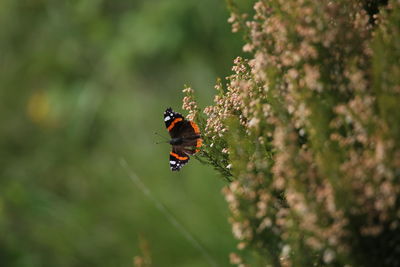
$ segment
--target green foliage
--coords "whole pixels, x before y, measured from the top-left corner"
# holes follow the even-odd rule
[[[42,0],[28,1],[0,0],[0,246],[0,266],[132,266],[133,257],[140,254],[146,260],[150,254],[153,266],[204,266],[207,262],[197,249],[191,246],[129,179],[119,163],[121,156],[159,199],[203,245],[220,265],[227,265],[227,255],[234,245],[226,218],[227,210],[219,193],[221,182],[214,178],[211,170],[203,167],[194,160],[179,173],[171,173],[168,164],[169,145],[154,145],[158,138],[152,133],[165,131],[162,115],[167,106],[179,108],[179,89],[187,78],[198,87],[209,88],[214,82],[214,77],[226,73],[233,55],[240,51],[240,38],[233,37],[226,22],[229,15],[223,2],[170,0],[166,1],[85,0],[63,1]],[[203,90],[198,100],[203,101],[211,95],[211,91]],[[143,252],[142,243],[148,244],[148,253]]]
[[[395,266],[399,265],[400,161],[400,118],[396,108],[400,102],[400,34],[400,1],[391,1],[378,12],[378,7],[387,1],[272,1],[257,1],[254,6],[255,15],[248,20],[231,1],[232,14],[230,20],[234,31],[243,30],[248,40],[243,49],[252,55],[247,59],[237,58],[225,86],[218,82],[214,105],[205,108],[203,118],[191,94],[185,97],[183,106],[202,127],[205,144],[200,158],[214,165],[223,177],[234,180],[223,190],[231,212],[230,221],[242,257],[235,253],[231,254],[231,262],[235,264],[286,266]],[[258,256],[250,255],[250,251],[257,252]]]

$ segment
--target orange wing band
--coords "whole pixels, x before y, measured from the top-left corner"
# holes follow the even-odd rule
[[[175,126],[176,122],[177,124],[178,122],[184,120],[181,118],[177,118],[173,121],[172,122],[167,129],[169,130],[167,131],[171,131],[171,129]]]
[[[202,139],[200,138],[197,139],[196,148],[200,148],[202,145]],[[196,153],[200,151],[200,149],[196,149]]]
[[[195,122],[191,121],[190,120],[191,125],[194,129],[195,133],[200,135],[200,131],[198,126]],[[200,148],[202,145],[202,139],[200,138],[197,139],[196,148]],[[195,151],[196,153],[200,151],[201,150],[197,149]]]
[[[192,121],[190,121],[191,126],[193,127],[196,134],[200,134],[200,131],[198,125]]]
[[[173,152],[170,152],[170,156],[171,155],[180,160],[186,160],[189,158],[187,157],[181,157],[177,154]]]

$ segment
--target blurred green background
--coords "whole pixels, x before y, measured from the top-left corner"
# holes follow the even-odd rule
[[[131,1],[79,0],[62,1],[50,0],[0,0],[0,7],[0,225],[0,266],[133,266],[133,257],[142,253],[139,248],[147,245],[154,266],[207,266],[207,262],[198,250],[187,241],[132,181],[120,164],[120,159],[125,158],[130,167],[150,189],[152,193],[203,245],[218,265],[228,266],[228,254],[236,247],[227,220],[228,211],[220,190],[225,183],[209,168],[193,160],[178,173],[170,172],[168,161],[169,145],[153,145],[161,139],[154,135],[155,131],[166,134],[162,117],[163,111],[170,106],[179,111],[181,107],[182,91],[185,82],[197,90],[199,102],[204,105],[211,103],[215,78],[229,75],[232,59],[241,53],[241,36],[232,34],[227,20],[229,15],[224,1],[204,0],[135,0]]]

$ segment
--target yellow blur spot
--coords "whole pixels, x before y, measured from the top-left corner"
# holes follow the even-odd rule
[[[30,119],[35,123],[42,125],[47,125],[49,122],[49,115],[50,109],[49,100],[47,95],[44,91],[40,90],[36,91],[36,93],[35,91],[29,99],[27,105],[27,114]]]

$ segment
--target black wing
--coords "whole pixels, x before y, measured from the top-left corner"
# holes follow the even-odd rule
[[[184,153],[183,148],[179,146],[175,147],[174,145],[172,153],[171,151],[170,154],[170,162],[169,160],[171,170],[174,171],[179,171],[184,165],[188,163],[189,159],[190,159],[188,155]]]
[[[172,138],[178,137],[180,130],[182,126],[186,121],[182,115],[181,113],[175,112],[170,108],[168,108],[164,113],[164,120],[166,127],[170,134]]]

